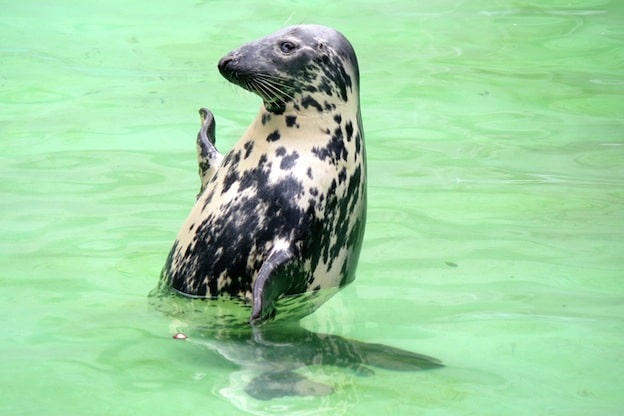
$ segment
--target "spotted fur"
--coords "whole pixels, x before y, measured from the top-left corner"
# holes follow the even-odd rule
[[[208,298],[226,296],[246,299],[252,305],[251,322],[256,323],[269,319],[275,314],[274,304],[280,297],[345,286],[354,279],[365,227],[366,205],[366,168],[364,142],[359,103],[359,72],[355,54],[348,40],[333,29],[312,25],[290,27],[244,45],[225,56],[219,63],[219,70],[226,79],[260,96],[263,102],[258,115],[230,152],[223,158],[214,147],[214,119],[209,111],[201,109],[203,124],[198,137],[198,159],[202,185],[198,199],[181,229],[171,250],[161,276],[161,284],[189,297]]]

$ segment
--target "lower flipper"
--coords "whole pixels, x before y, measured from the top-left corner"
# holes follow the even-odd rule
[[[274,247],[265,261],[262,265],[253,286],[253,307],[250,319],[250,324],[257,324],[270,318],[274,312],[273,304],[281,294],[287,290],[290,283],[284,280],[283,276],[277,276],[274,272],[277,267],[288,262],[293,256],[292,252],[285,246],[278,245]]]
[[[221,164],[223,157],[214,146],[215,142],[215,122],[214,117],[210,111],[205,108],[201,108],[199,112],[202,124],[197,136],[197,154],[198,158],[199,174],[201,181],[201,186],[200,191],[197,197],[203,192],[209,180],[213,177],[216,170]]]
[[[374,343],[368,343],[352,340],[351,343],[353,349],[361,359],[363,364],[365,364],[384,369],[398,371],[414,371],[429,370],[444,367],[444,365],[436,358],[386,345]]]

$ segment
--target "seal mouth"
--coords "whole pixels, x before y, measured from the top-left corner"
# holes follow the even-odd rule
[[[263,99],[265,107],[270,111],[276,112],[281,110],[282,112],[287,102],[294,101],[294,96],[292,91],[283,78],[258,73],[253,77],[247,80],[247,85],[242,87],[252,92],[256,93]]]
[[[289,85],[289,80],[283,77],[243,68],[239,66],[234,56],[228,55],[223,58],[219,61],[218,68],[221,75],[229,81],[251,92],[256,94],[262,98],[266,109],[272,112],[283,112],[285,108],[286,103],[294,101],[294,94],[292,86]]]

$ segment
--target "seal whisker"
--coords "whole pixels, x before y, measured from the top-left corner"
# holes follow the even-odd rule
[[[290,100],[294,100],[295,94],[291,92],[292,86],[287,83],[287,81],[282,78],[278,77],[274,77],[267,75],[258,78],[258,80],[270,85],[274,89],[281,95],[283,95]]]
[[[294,95],[290,93],[290,91],[286,88],[281,88],[281,85],[268,80],[260,79],[257,80],[257,81],[268,88],[275,92],[276,95],[283,96],[291,100],[294,99]]]
[[[289,91],[288,89],[280,87],[280,86],[266,80],[257,80],[258,84],[262,85],[268,90],[272,92],[272,96],[275,98],[288,99],[286,100],[290,101],[294,100],[294,94]]]
[[[262,79],[278,84],[284,87],[289,87],[288,80],[288,79],[278,76],[268,74],[260,73],[256,73],[255,76]]]
[[[272,97],[274,96],[274,91],[271,90],[265,85],[258,80],[253,80],[249,81],[247,85],[249,90],[257,92],[262,98],[268,100]]]
[[[257,80],[253,79],[249,79],[241,86],[251,92],[255,92],[257,94],[265,100],[269,100],[273,96],[272,92],[263,86],[259,84]]]
[[[281,87],[288,88],[290,87],[288,85],[283,83],[277,82],[273,79],[268,77],[263,77],[261,76],[255,79],[255,80],[262,83],[266,85],[269,85],[275,89],[276,91],[281,92]]]
[[[283,103],[286,101],[290,101],[294,100],[294,96],[286,90],[281,88],[277,85],[267,80],[263,79],[256,79],[255,81],[257,86],[262,86],[264,91],[268,93],[269,101],[273,101],[277,100],[278,102]]]

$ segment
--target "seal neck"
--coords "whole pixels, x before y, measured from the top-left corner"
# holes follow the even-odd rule
[[[275,116],[294,116],[310,118],[319,117],[323,118],[336,113],[349,112],[359,112],[359,104],[353,96],[348,101],[336,100],[327,100],[326,96],[317,96],[310,94],[306,94],[284,104],[277,109],[273,106],[263,103],[260,109],[260,113],[266,113]]]

